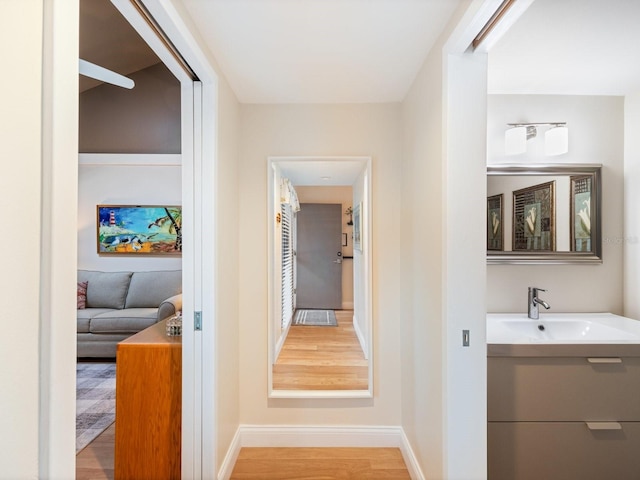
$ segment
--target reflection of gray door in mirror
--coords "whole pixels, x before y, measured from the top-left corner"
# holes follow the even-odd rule
[[[342,208],[340,204],[317,204],[303,203],[297,217],[297,286],[296,307],[310,309],[342,309],[342,262],[335,252],[341,252],[342,231]]]

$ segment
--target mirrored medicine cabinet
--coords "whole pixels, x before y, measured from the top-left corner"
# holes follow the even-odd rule
[[[487,166],[487,223],[486,235],[488,264],[553,264],[602,263],[601,212],[601,164],[516,165],[506,164]]]

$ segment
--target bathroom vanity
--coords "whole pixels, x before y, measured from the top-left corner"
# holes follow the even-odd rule
[[[588,480],[640,478],[640,322],[610,314],[541,314],[538,320],[528,319],[526,314],[487,314],[488,408],[488,480],[506,480],[573,479]]]

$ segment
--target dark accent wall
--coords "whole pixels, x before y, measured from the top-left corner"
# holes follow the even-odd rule
[[[180,83],[161,62],[160,63],[127,76],[135,81],[136,86],[131,90],[104,84],[81,93],[79,103],[79,153],[138,153],[175,154],[181,152],[181,128]]]

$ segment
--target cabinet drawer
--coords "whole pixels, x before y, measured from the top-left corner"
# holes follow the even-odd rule
[[[619,363],[614,363],[617,359],[591,359],[575,357],[566,358],[540,357],[489,357],[487,377],[488,385],[488,421],[604,421],[608,420],[625,421],[640,421],[640,357],[621,358]]]
[[[590,430],[584,422],[537,422],[533,423],[491,422],[488,425],[488,480],[600,480],[604,479],[633,480],[640,478],[640,422],[620,423],[621,430]]]

